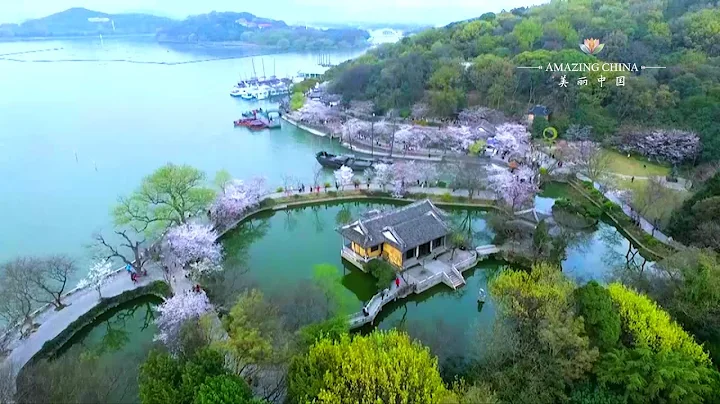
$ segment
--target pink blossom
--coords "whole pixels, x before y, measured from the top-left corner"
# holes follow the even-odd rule
[[[213,309],[204,291],[196,292],[187,291],[175,295],[166,301],[157,308],[160,314],[155,321],[159,332],[155,339],[163,342],[172,352],[176,352],[179,344],[180,331],[184,322],[194,318],[196,319]]]
[[[220,244],[216,243],[218,236],[217,232],[210,227],[212,226],[193,223],[183,225],[175,226],[168,231],[164,245],[164,261],[167,266],[173,268],[184,268],[187,264],[207,259],[213,262],[219,262],[222,257],[222,248]]]
[[[233,180],[226,186],[224,192],[217,197],[210,209],[210,217],[215,223],[225,225],[232,223],[240,218],[249,209],[258,205],[265,192],[265,182],[263,178],[256,178],[246,183],[240,180]]]
[[[525,156],[528,152],[530,148],[530,134],[523,125],[506,123],[497,127],[496,134],[487,142],[502,153],[508,153],[510,158],[520,158]]]
[[[489,169],[488,186],[513,212],[532,201],[535,195],[539,190],[537,172],[528,166],[523,166],[512,172],[507,168],[491,165]]]
[[[392,182],[394,177],[394,173],[391,165],[386,164],[382,163],[378,163],[373,166],[373,173],[374,171],[373,180],[383,189]]]
[[[353,170],[349,167],[344,165],[333,173],[338,184],[344,189],[345,186],[352,184],[353,176]]]
[[[330,107],[321,102],[314,100],[306,100],[305,104],[296,113],[303,122],[314,124],[324,124],[330,121],[340,121],[340,110],[336,107]]]

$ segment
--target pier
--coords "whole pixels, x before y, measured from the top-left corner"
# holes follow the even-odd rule
[[[394,283],[388,288],[374,295],[365,307],[367,314],[361,311],[348,316],[350,329],[355,329],[368,324],[373,324],[375,319],[380,313],[385,305],[393,301],[405,298],[412,294],[420,294],[437,285],[443,283],[455,291],[467,282],[461,273],[476,266],[478,262],[501,250],[495,245],[484,245],[470,250],[444,251],[433,258],[429,257],[420,261],[418,265],[405,270],[401,276],[400,286],[398,288]],[[363,258],[344,247],[341,251],[341,256],[360,269],[364,271]]]

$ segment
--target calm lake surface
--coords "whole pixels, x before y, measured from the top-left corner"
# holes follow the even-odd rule
[[[83,274],[88,263],[86,246],[96,230],[110,231],[110,209],[120,195],[129,193],[140,184],[141,179],[165,163],[189,164],[205,171],[211,179],[218,170],[227,169],[237,178],[266,177],[269,185],[279,184],[282,176],[290,174],[301,179],[311,180],[315,153],[323,149],[336,150],[326,139],[313,136],[288,125],[277,131],[253,133],[243,128],[234,128],[232,123],[243,111],[270,104],[246,102],[229,96],[231,86],[242,77],[253,75],[252,58],[243,56],[243,51],[193,48],[165,48],[149,40],[135,41],[92,38],[83,40],[0,43],[0,55],[53,48],[60,50],[4,56],[26,62],[0,60],[0,208],[0,261],[24,254],[68,253],[80,261]],[[274,59],[277,76],[286,76],[316,65],[318,54],[278,54],[254,58],[256,71],[262,76],[262,59],[268,76],[272,74]],[[332,62],[342,62],[362,52],[331,54]],[[222,57],[239,58],[173,65],[156,64],[200,61]],[[124,58],[136,63],[110,61]],[[78,59],[95,61],[71,62]]]

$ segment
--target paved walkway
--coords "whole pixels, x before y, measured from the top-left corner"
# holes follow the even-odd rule
[[[462,189],[458,189],[434,187],[425,187],[413,186],[407,188],[407,192],[411,194],[428,194],[441,196],[442,195],[449,194],[454,197],[469,197],[469,191]],[[496,196],[492,191],[484,190],[477,190],[473,196],[473,200],[495,200]],[[267,194],[263,198],[268,198],[277,199],[286,197],[300,193],[296,190],[289,192],[278,192]],[[369,189],[373,191],[379,191],[392,192],[393,188],[391,184],[384,189],[376,184],[371,184]],[[356,190],[353,184],[339,190],[339,192]],[[360,184],[357,190],[368,190],[367,184]],[[326,191],[331,192],[338,191],[335,187],[331,187]],[[325,189],[321,187],[320,194],[326,193]],[[311,194],[307,190],[301,194]]]
[[[638,218],[640,223],[640,228],[648,234],[653,236],[660,241],[666,244],[670,244],[669,237],[665,235],[651,223],[646,219],[638,214],[633,208],[623,201],[612,191],[602,191],[602,188],[600,184],[593,182],[595,188],[601,191],[606,198],[619,205],[628,216],[632,218]],[[580,174],[577,174],[577,178],[584,181],[590,181],[590,179]]]
[[[64,303],[70,305],[59,311],[47,310],[42,312],[33,320],[41,326],[23,340],[14,340],[9,347],[12,351],[5,359],[3,366],[10,366],[16,376],[20,370],[42,347],[45,343],[56,337],[72,323],[95,306],[100,302],[96,288],[87,288],[81,290],[65,299]],[[158,268],[148,268],[148,276],[140,277],[137,284],[133,283],[128,274],[124,271],[112,275],[109,281],[101,288],[103,298],[113,297],[125,292],[150,283],[162,279],[162,271]]]

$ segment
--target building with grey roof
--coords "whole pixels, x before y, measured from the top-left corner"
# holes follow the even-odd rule
[[[374,258],[382,257],[399,269],[406,269],[419,263],[421,259],[436,256],[446,250],[447,236],[451,231],[447,223],[447,214],[435,206],[431,201],[426,199],[400,208],[384,212],[374,211],[355,221],[338,229],[344,240],[343,257],[352,257],[354,261],[366,262]]]

